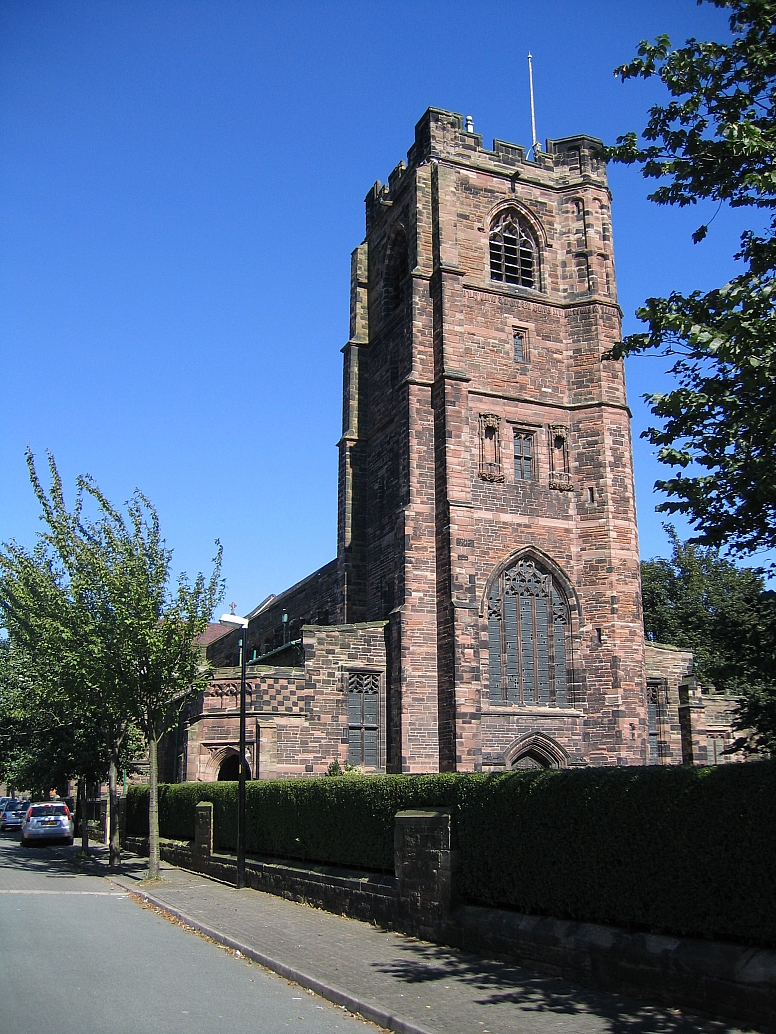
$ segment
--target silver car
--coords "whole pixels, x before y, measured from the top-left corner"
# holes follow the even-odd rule
[[[68,844],[73,844],[74,825],[70,812],[66,804],[59,802],[39,802],[31,805],[24,816],[21,827],[21,843],[23,847],[28,847],[33,840],[62,841]]]

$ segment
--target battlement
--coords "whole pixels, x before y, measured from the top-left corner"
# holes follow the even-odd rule
[[[377,181],[365,197],[367,232],[378,222],[407,182],[409,172],[429,162],[448,162],[455,165],[477,169],[546,186],[562,187],[591,182],[606,184],[605,160],[600,156],[604,144],[598,139],[584,134],[546,141],[545,149],[529,158],[524,146],[494,138],[491,150],[484,147],[482,134],[466,130],[464,116],[430,106],[415,126],[415,141],[408,151],[406,164],[401,161],[390,175],[387,186]]]

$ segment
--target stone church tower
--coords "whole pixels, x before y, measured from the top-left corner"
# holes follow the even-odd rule
[[[489,151],[480,136],[464,129],[461,116],[431,108],[417,124],[414,145],[383,186],[377,182],[366,198],[366,238],[352,259],[350,338],[344,350],[343,435],[340,444],[338,551],[338,619],[347,624],[387,620],[384,757],[378,767],[405,772],[459,771],[537,765],[647,764],[648,738],[639,562],[629,419],[622,364],[601,357],[620,337],[620,313],[616,299],[608,186],[599,141],[583,136],[553,141],[530,162],[522,147],[496,140]]]

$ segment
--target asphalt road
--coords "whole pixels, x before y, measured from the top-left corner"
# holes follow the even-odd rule
[[[277,1034],[288,1031],[316,1034],[373,1034],[379,1029],[175,924],[139,904],[101,876],[82,873],[67,860],[76,848],[38,846],[23,851],[16,836],[0,834],[0,1030],[5,1034],[157,1034]]]

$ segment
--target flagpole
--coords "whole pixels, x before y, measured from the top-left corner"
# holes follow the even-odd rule
[[[529,82],[531,121],[532,144],[530,149],[533,153],[534,161],[536,158],[536,154],[542,150],[537,139],[534,100],[534,92],[532,68],[532,56],[529,51],[528,58]]]

